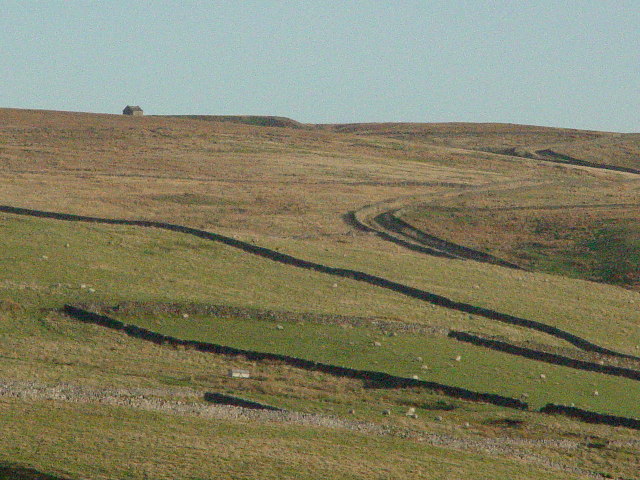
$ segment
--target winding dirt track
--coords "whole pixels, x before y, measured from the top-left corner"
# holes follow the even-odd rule
[[[416,228],[399,217],[398,212],[414,206],[419,196],[414,196],[395,199],[391,199],[363,207],[344,216],[345,221],[358,229],[375,233],[385,240],[395,243],[411,250],[431,255],[455,259],[466,259],[493,264],[509,268],[524,270],[522,267],[484,252],[460,245],[435,236]],[[587,161],[561,154],[549,149],[536,150],[534,155],[529,157],[516,154],[515,149],[498,154],[565,165],[570,167],[612,172],[634,176],[640,175],[640,170],[635,168],[623,167]],[[593,205],[598,207],[619,206],[625,206],[629,204],[614,204],[610,205]],[[567,208],[567,206],[554,206],[550,208]],[[531,207],[514,207],[526,209]]]
[[[161,222],[103,218],[52,212],[8,206],[0,206],[0,212],[11,214],[77,222],[123,225],[162,229],[187,234],[226,245],[269,260],[303,269],[358,281],[397,292],[405,296],[457,311],[480,316],[493,320],[542,332],[563,340],[583,350],[616,357],[636,360],[640,358],[603,347],[556,327],[540,322],[453,300],[446,297],[370,274],[356,270],[333,267],[305,260],[219,234],[180,225]]]
[[[397,212],[403,208],[407,208],[410,204],[403,207],[380,211],[385,202],[372,206],[365,207],[348,215],[349,223],[360,229],[372,232],[384,239],[409,249],[430,255],[454,259],[462,259],[473,260],[485,263],[489,263],[513,269],[524,270],[522,267],[481,251],[473,249],[448,241],[427,233],[414,227],[397,216]]]

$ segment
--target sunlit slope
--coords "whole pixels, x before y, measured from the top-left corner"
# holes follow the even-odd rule
[[[615,173],[590,173],[489,154],[429,146],[415,155],[391,144],[375,145],[354,135],[317,129],[259,127],[219,122],[154,117],[130,118],[119,116],[33,111],[1,110],[3,143],[0,149],[2,184],[0,201],[5,204],[108,217],[162,220],[219,231],[308,259],[365,271],[458,300],[563,327],[576,326],[586,336],[632,353],[639,342],[637,312],[624,313],[634,299],[615,289],[606,294],[578,282],[550,279],[477,264],[429,257],[409,251],[358,230],[345,221],[345,215],[362,206],[392,198],[406,199],[408,205],[422,201],[441,203],[464,192],[471,205],[493,198],[522,198],[512,203],[530,205],[536,197],[559,206],[579,202],[630,203],[637,190],[637,179]],[[429,129],[454,136],[460,132],[477,139],[515,136],[519,139],[575,135],[580,138],[607,137],[602,133],[503,125],[434,124]],[[449,317],[431,322],[451,329],[470,324],[460,313],[445,312]],[[342,301],[354,312],[364,307],[360,299],[345,292]],[[267,295],[263,278],[247,301]],[[473,320],[478,329],[494,328],[485,320]],[[610,321],[620,322],[620,328],[608,333]],[[218,289],[216,296],[230,298],[224,289]],[[509,238],[507,228],[493,235]],[[396,314],[413,301],[404,299]],[[161,292],[162,280],[157,277],[152,279]],[[598,221],[599,209],[587,212]],[[428,126],[415,125],[417,132]],[[302,303],[294,295],[291,303]]]
[[[439,327],[452,324],[489,333],[545,341],[544,335],[453,312],[352,280],[337,279],[327,274],[308,272],[205,241],[151,229],[70,224],[59,221],[6,216],[3,222],[5,253],[2,277],[3,296],[31,308],[40,306],[61,307],[65,302],[96,301],[111,304],[126,300],[220,303],[301,311],[365,316],[365,325],[378,317]],[[466,388],[517,397],[525,392],[538,407],[547,402],[577,403],[606,412],[635,416],[632,399],[637,382],[550,366],[459,343],[442,335],[430,339],[413,336],[387,339],[371,338],[371,332],[347,336],[342,339],[327,326],[307,332],[307,340],[294,345],[285,333],[279,340],[257,333],[258,342],[247,345],[256,350],[298,355],[311,359],[364,369],[375,359],[381,370],[407,377],[418,373],[428,379]],[[622,320],[607,322],[608,331],[619,330],[622,334],[610,334],[584,320],[584,310],[572,309],[573,322],[559,322],[548,314],[548,321],[610,346],[629,349],[629,329],[633,306],[618,295],[610,303]],[[239,326],[237,339],[213,336],[195,320],[184,321],[181,316],[179,323],[157,324],[160,331],[179,337],[235,344],[249,335]],[[536,287],[536,297],[549,297],[554,290],[567,295],[570,282],[561,290],[557,284]],[[504,292],[508,283],[519,278],[501,278],[505,285],[491,284],[484,287],[485,294],[493,288]],[[314,341],[320,330],[332,337],[324,349]],[[402,268],[405,278],[416,283],[412,269],[406,264]],[[549,376],[549,382],[540,384],[539,374],[541,367]],[[420,372],[419,356],[433,371]],[[591,388],[594,381],[603,395],[594,397]],[[464,364],[451,363],[458,354],[466,357]],[[453,269],[449,279],[454,285],[460,272]],[[293,338],[303,339],[305,329],[297,329]],[[361,262],[354,252],[349,252],[355,265]],[[384,342],[384,348],[373,348],[374,341]],[[528,313],[532,313],[537,304],[533,299]],[[390,277],[400,276],[387,268]],[[142,324],[153,329],[156,323]],[[514,378],[514,370],[523,374]],[[379,266],[386,262],[378,257]],[[345,347],[351,343],[359,348]]]
[[[368,478],[383,471],[387,478],[436,477],[454,473],[457,478],[539,478],[543,469],[550,478],[589,478],[596,474],[633,478],[637,471],[636,431],[453,399],[425,389],[389,389],[275,362],[257,361],[153,343],[74,320],[60,310],[65,303],[81,303],[109,308],[125,302],[142,305],[139,311],[120,312],[122,320],[181,338],[198,339],[433,381],[525,399],[534,409],[550,401],[637,418],[638,381],[536,361],[448,339],[450,328],[583,358],[585,352],[561,338],[430,303],[378,285],[282,263],[203,238],[151,228],[69,222],[4,213],[0,217],[0,363],[1,468],[12,463],[71,478],[207,478],[214,474],[250,479],[257,464],[266,478]],[[608,348],[640,356],[640,325],[638,292],[574,278],[558,268],[551,274],[519,271],[473,261],[428,256],[356,226],[353,213],[368,206],[389,205],[426,230],[499,253],[520,231],[542,244],[567,227],[572,239],[605,221],[634,223],[638,214],[619,206],[637,204],[638,176],[527,159],[543,148],[578,156],[577,144],[595,160],[610,154],[626,162],[633,157],[632,138],[609,133],[508,125],[436,124],[432,125],[316,126],[262,118],[189,118],[143,117],[0,109],[0,204],[109,218],[146,219],[201,228],[310,262],[364,273],[428,294],[554,326]],[[257,416],[207,417],[204,392],[222,392],[269,404],[324,419],[315,425]],[[188,310],[190,304],[260,308],[289,315],[279,325],[247,314],[239,318],[199,315]],[[549,229],[531,233],[529,218],[509,214],[541,207],[570,212],[571,219],[545,214]],[[247,382],[227,378],[228,368],[246,368],[253,374]],[[332,317],[334,322],[295,321],[300,313]],[[74,398],[41,394],[48,388],[66,388],[77,394]],[[589,359],[635,368],[634,360],[603,357]],[[540,256],[550,263],[562,260],[555,243]],[[460,209],[461,216],[437,215],[448,208]],[[178,305],[172,314],[160,309],[166,304]]]
[[[342,215],[350,210],[390,198],[417,195],[437,195],[475,186],[499,183],[514,185],[547,183],[580,173],[563,171],[543,163],[480,152],[400,141],[393,138],[371,138],[319,129],[260,127],[234,123],[158,117],[129,118],[125,116],[0,109],[0,203],[13,204],[19,199],[20,206],[110,216],[179,220],[193,225],[286,236],[317,238],[348,233],[349,229],[342,220]]]

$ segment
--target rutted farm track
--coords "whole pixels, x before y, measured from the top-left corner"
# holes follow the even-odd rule
[[[368,206],[353,212],[347,215],[348,221],[359,229],[372,232],[384,239],[421,253],[453,259],[468,259],[515,269],[522,269],[521,267],[486,253],[451,242],[427,233],[414,227],[400,218],[397,214],[400,210],[412,205],[412,203],[401,204],[399,199]]]

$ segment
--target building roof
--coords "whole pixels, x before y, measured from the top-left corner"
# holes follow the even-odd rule
[[[142,111],[141,107],[139,106],[132,106],[128,105],[125,107],[125,111],[127,109],[133,111]]]

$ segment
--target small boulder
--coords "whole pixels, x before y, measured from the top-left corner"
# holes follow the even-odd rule
[[[382,415],[389,416],[391,413],[392,412],[388,409],[384,409],[382,412]]]

